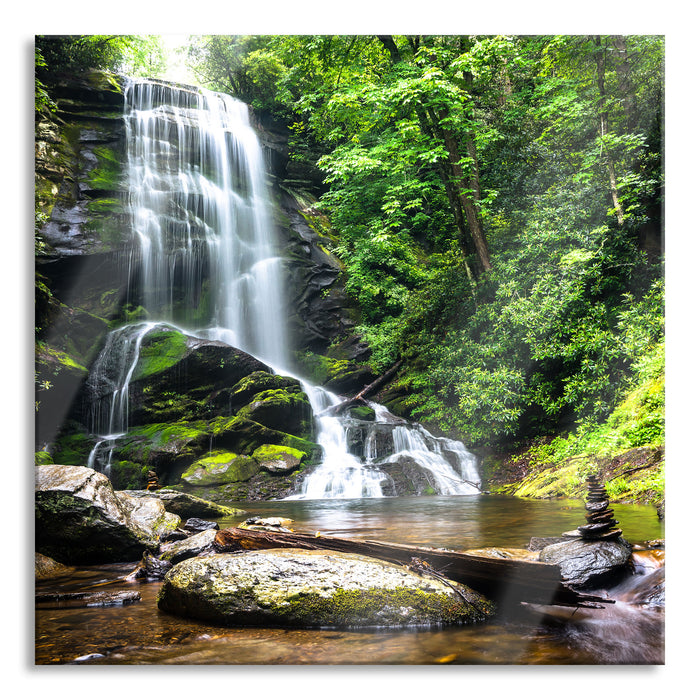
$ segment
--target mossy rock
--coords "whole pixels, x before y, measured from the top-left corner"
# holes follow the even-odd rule
[[[375,421],[376,417],[376,413],[374,409],[369,406],[353,406],[347,410],[347,415],[351,418],[362,421]]]
[[[244,378],[255,372],[267,372],[267,366],[247,353],[220,342],[200,339],[185,335],[173,328],[161,324],[147,333],[142,340],[139,361],[134,371],[130,388],[130,408],[134,423],[141,424],[166,422],[182,419],[205,419],[227,413],[228,407],[227,402],[216,402],[216,396],[224,389],[234,386]]]
[[[251,457],[221,450],[217,450],[194,462],[182,475],[181,479],[190,486],[203,486],[222,485],[234,482],[246,481],[256,474],[260,468],[257,462]]]
[[[219,418],[212,421],[212,434],[217,446],[242,454],[253,454],[258,447],[265,444],[271,444],[294,448],[308,455],[304,462],[308,464],[318,462],[322,454],[322,447],[311,440],[273,429],[251,420],[238,416],[230,418]]]
[[[349,360],[333,358],[309,352],[296,354],[296,360],[302,373],[314,383],[325,387],[331,391],[342,393],[356,393],[374,380],[375,376],[370,367],[366,365],[361,365]]]
[[[336,552],[283,549],[271,551],[236,554],[220,554],[191,558],[177,564],[167,573],[158,597],[158,607],[165,612],[221,625],[308,628],[354,628],[423,627],[482,622],[495,613],[494,605],[477,593],[459,584],[448,585],[432,577],[420,576],[404,567],[363,556]]]
[[[310,437],[311,436],[313,416],[311,407],[307,395],[300,390],[286,389],[270,389],[260,392],[252,397],[251,401],[238,412],[238,417],[259,423],[271,429],[290,434]]]
[[[288,389],[296,393],[301,392],[301,385],[297,379],[264,371],[256,371],[241,379],[233,388],[220,391],[215,397],[214,402],[217,406],[227,406],[231,415],[251,402],[257,394],[269,390]]]
[[[142,381],[154,375],[161,374],[183,360],[187,353],[188,345],[186,336],[178,331],[165,327],[159,327],[147,333],[142,342],[139,354],[139,359],[132,376],[132,382]]]
[[[78,466],[85,466],[95,443],[93,438],[86,433],[80,431],[72,432],[67,432],[56,439],[55,445],[52,451],[53,463]],[[71,426],[66,426],[69,430]]]
[[[210,440],[208,425],[205,421],[187,422],[180,421],[173,423],[160,423],[134,427],[122,438],[118,440],[114,452],[115,458],[149,466],[157,472],[159,476],[165,476],[174,466],[189,464],[209,448]],[[121,488],[141,488],[145,482],[138,486],[124,486]]]
[[[287,473],[297,468],[301,465],[303,459],[307,456],[305,452],[289,447],[277,445],[265,444],[256,449],[252,456],[258,463],[262,469],[272,474]]]
[[[148,467],[141,464],[123,460],[113,460],[110,467],[109,478],[115,490],[136,489],[140,489],[145,487],[147,483],[147,477]]]

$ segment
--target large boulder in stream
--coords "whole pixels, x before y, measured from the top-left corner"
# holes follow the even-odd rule
[[[493,605],[478,594],[458,584],[448,585],[431,576],[422,576],[403,567],[363,556],[320,550],[281,549],[205,556],[188,559],[177,564],[167,573],[157,603],[161,610],[180,616],[228,626],[369,628],[430,626],[482,622],[494,612]]]
[[[139,499],[115,492],[106,476],[86,467],[57,465],[39,465],[35,471],[35,499],[36,551],[66,564],[100,563],[138,560],[145,550],[157,550],[160,536],[177,528],[180,523],[179,516],[167,512],[159,499]]]
[[[629,570],[632,546],[623,539],[591,541],[576,538],[546,546],[541,550],[539,558],[542,562],[560,565],[563,582],[574,587],[587,588],[615,585]]]

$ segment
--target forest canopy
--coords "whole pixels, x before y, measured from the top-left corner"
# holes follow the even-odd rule
[[[360,331],[372,350],[372,365],[377,374],[402,361],[397,385],[407,414],[478,444],[495,444],[599,425],[638,382],[663,374],[664,332],[663,231],[663,158],[664,40],[660,36],[286,35],[234,36],[191,36],[187,50],[187,64],[201,86],[232,94],[287,130],[290,162],[321,175],[302,183],[318,201],[315,209],[329,218],[336,254],[345,266],[346,288],[361,312]],[[158,77],[165,71],[167,53],[158,37],[40,37],[36,39],[37,106],[49,108],[51,74],[95,68]],[[631,440],[643,445],[664,432],[660,411]]]

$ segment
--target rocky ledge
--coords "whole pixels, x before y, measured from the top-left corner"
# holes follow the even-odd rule
[[[243,512],[209,504],[205,501],[182,494],[173,499],[168,491],[161,500],[155,492],[145,497],[142,492],[115,491],[106,476],[86,467],[59,465],[40,465],[35,468],[35,520],[36,528],[35,545],[38,553],[64,564],[90,564],[139,560],[145,552],[158,552],[161,540],[179,529],[182,518],[171,507],[181,513],[209,514],[215,511],[219,516],[234,515]]]

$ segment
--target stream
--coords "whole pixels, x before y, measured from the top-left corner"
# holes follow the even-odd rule
[[[66,577],[36,583],[36,592],[107,590],[138,590],[142,600],[125,606],[82,608],[53,603],[38,603],[35,618],[35,664],[126,665],[429,665],[517,664],[521,665],[664,664],[664,611],[626,603],[623,589],[616,604],[599,610],[540,609],[524,606],[477,626],[424,629],[353,631],[225,628],[186,620],[158,611],[156,601],[161,582],[125,582],[117,580],[134,570],[135,563],[76,568]],[[245,516],[218,522],[222,528],[236,525],[248,516],[289,516],[296,531],[455,549],[490,547],[525,548],[531,537],[557,536],[584,522],[583,502],[568,500],[543,501],[482,494],[478,495],[281,501],[227,504],[247,510]],[[664,526],[653,507],[612,504],[625,538],[634,544],[664,537]]]

